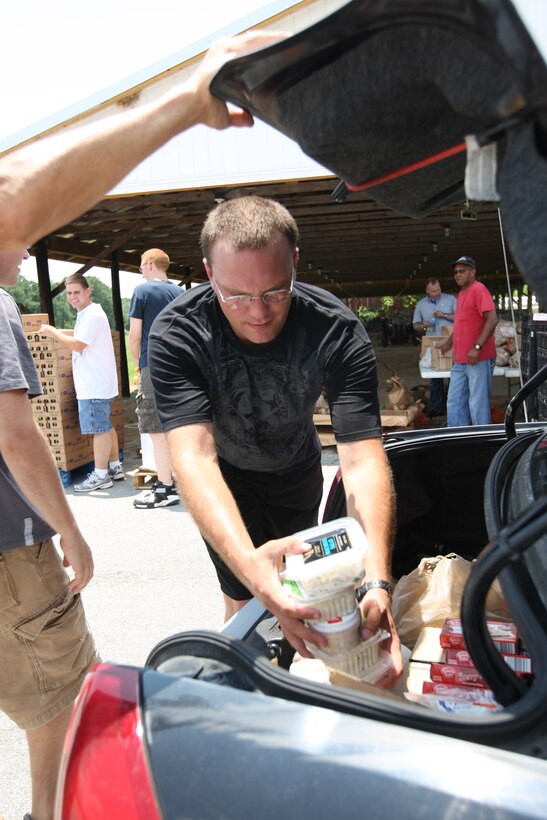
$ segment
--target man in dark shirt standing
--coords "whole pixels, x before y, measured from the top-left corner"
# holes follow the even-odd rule
[[[394,666],[381,685],[391,686],[403,670],[400,649],[391,614],[390,555],[393,531],[394,499],[390,471],[381,440],[376,365],[372,346],[360,321],[336,298],[320,289],[295,282],[298,230],[292,217],[279,203],[256,197],[242,197],[222,203],[209,214],[200,239],[209,283],[189,291],[166,308],[155,322],[149,337],[149,359],[159,414],[167,437],[172,463],[185,501],[204,538],[219,578],[228,619],[254,595],[277,617],[289,641],[302,655],[310,657],[303,640],[323,646],[326,640],[302,620],[321,616],[315,608],[291,602],[280,585],[278,571],[284,554],[304,551],[299,542],[287,536],[315,523],[322,494],[321,446],[313,422],[313,408],[324,386],[327,392],[347,499],[348,513],[362,524],[370,545],[365,576],[370,585],[361,603],[367,621],[361,632],[364,638],[384,627],[392,634],[389,644]]]
[[[173,480],[168,448],[157,413],[155,398],[148,365],[148,338],[153,322],[160,312],[174,299],[181,294],[180,287],[166,277],[170,262],[169,256],[161,249],[153,248],[148,250],[142,255],[140,268],[144,281],[136,287],[133,293],[129,310],[130,323],[129,334],[129,345],[139,378],[136,401],[139,430],[141,434],[149,434],[152,442],[157,473],[157,480],[152,488],[141,493],[134,499],[134,507],[141,509],[147,509],[178,504],[179,498]]]

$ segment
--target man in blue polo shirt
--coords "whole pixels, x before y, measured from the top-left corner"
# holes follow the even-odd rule
[[[425,290],[426,296],[416,304],[413,317],[413,326],[416,332],[430,336],[442,335],[442,327],[447,326],[452,331],[457,299],[451,295],[442,293],[439,279],[432,277],[427,280]],[[430,380],[430,418],[446,414],[446,399],[444,393],[444,378]]]

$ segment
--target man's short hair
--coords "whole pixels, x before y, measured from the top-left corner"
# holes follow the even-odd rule
[[[152,263],[159,269],[167,273],[170,263],[170,259],[167,253],[158,248],[152,248],[145,251],[142,255],[141,260],[141,264],[148,262]]]
[[[287,239],[291,252],[295,252],[299,234],[296,222],[287,209],[274,200],[253,196],[245,196],[223,202],[210,212],[203,227],[200,240],[203,254],[210,264],[210,256],[216,242],[221,239],[227,239],[236,250],[249,249],[261,249],[281,235]]]
[[[65,278],[64,282],[65,288],[67,284],[76,284],[80,285],[86,289],[90,288],[88,281],[84,275],[77,272],[72,274]]]
[[[434,277],[429,277],[426,281],[426,287],[431,284],[431,285],[440,284],[440,282],[438,278]]]

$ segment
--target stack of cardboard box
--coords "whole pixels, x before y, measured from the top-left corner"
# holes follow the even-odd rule
[[[49,322],[47,314],[25,314],[22,316],[24,329],[42,387],[43,395],[33,400],[32,404],[34,416],[49,441],[56,464],[60,470],[69,471],[93,461],[92,437],[81,434],[79,424],[77,402],[72,373],[72,354],[70,350],[54,340],[39,334],[40,325]],[[119,447],[123,449],[124,418],[121,394],[112,403],[111,419],[118,433]],[[119,333],[114,331],[113,338],[119,382],[120,382],[120,352]]]

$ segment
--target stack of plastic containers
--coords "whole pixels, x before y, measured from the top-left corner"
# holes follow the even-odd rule
[[[309,545],[309,550],[302,554],[291,554],[286,556],[286,570],[281,574],[285,590],[297,602],[308,604],[321,612],[321,619],[306,622],[309,626],[323,634],[328,639],[328,646],[320,648],[311,643],[306,643],[307,649],[327,665],[358,678],[372,682],[383,675],[391,662],[389,654],[380,650],[379,645],[389,634],[381,630],[366,642],[360,639],[361,616],[356,597],[356,588],[361,582],[365,574],[365,559],[369,548],[365,534],[357,521],[348,516],[296,533],[295,537]]]

